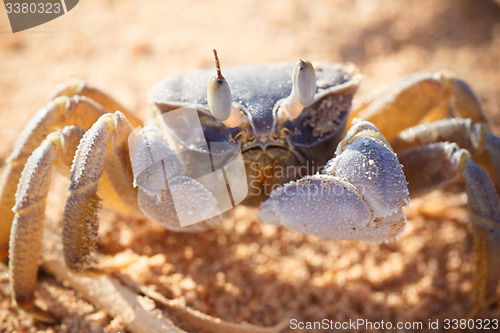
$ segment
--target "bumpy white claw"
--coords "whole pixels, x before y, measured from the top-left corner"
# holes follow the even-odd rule
[[[134,178],[134,187],[138,187],[138,199],[139,207],[144,215],[170,229],[188,232],[205,230],[209,227],[217,225],[221,223],[220,213],[217,200],[214,196],[205,186],[195,179],[185,176],[184,171],[184,163],[176,152],[168,146],[162,133],[155,126],[149,125],[129,137],[129,146]]]
[[[405,228],[406,218],[401,208],[408,204],[409,198],[407,183],[398,159],[385,139],[372,123],[356,120],[353,127],[339,145],[335,157],[327,163],[324,174],[305,177],[297,181],[288,183],[272,192],[270,198],[261,205],[260,219],[267,223],[283,225],[300,232],[325,238],[334,239],[360,240],[370,242],[379,242],[392,240],[398,237]]]
[[[150,195],[161,196],[161,190],[166,184],[169,179],[178,176],[183,175],[183,164],[178,155],[165,143],[162,132],[154,126],[149,125],[145,127],[138,132],[129,137],[129,148],[131,152],[132,168],[134,176],[133,186],[138,187]]]
[[[384,137],[373,124],[355,118],[353,125],[337,148],[336,157],[328,162],[325,169],[325,173],[347,180],[356,187],[371,208],[375,219],[385,217],[395,213],[410,202],[406,179],[396,155]]]

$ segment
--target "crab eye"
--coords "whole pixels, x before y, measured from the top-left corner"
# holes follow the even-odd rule
[[[210,111],[215,118],[221,121],[228,119],[231,113],[231,108],[232,100],[230,88],[226,80],[222,75],[219,61],[216,50],[213,49],[217,71],[217,75],[213,77],[209,80],[207,92],[207,100]]]
[[[313,103],[316,90],[316,80],[314,68],[310,62],[301,58],[295,67],[292,77],[292,90],[290,95],[282,102],[280,107],[282,116],[284,112],[284,115],[283,119],[293,119],[297,118],[305,107]]]
[[[296,89],[297,96],[300,102],[304,106],[308,106],[314,101],[314,97],[316,92],[316,81],[315,72],[314,68],[310,62],[306,60],[300,59],[295,68],[293,78],[294,89]]]

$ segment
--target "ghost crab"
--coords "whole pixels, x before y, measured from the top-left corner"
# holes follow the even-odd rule
[[[475,239],[477,310],[495,300],[500,273],[500,242],[498,196],[493,182],[476,160],[484,164],[498,182],[500,167],[500,140],[488,131],[486,118],[475,95],[463,81],[447,73],[424,74],[410,78],[379,97],[366,102],[350,112],[351,102],[361,78],[353,66],[318,62],[315,69],[308,61],[300,60],[296,65],[288,63],[227,69],[223,78],[216,55],[217,76],[209,80],[213,70],[205,70],[164,80],[154,88],[151,95],[156,115],[166,114],[186,105],[195,105],[207,141],[222,141],[239,144],[244,159],[250,191],[245,204],[260,204],[260,219],[267,223],[285,226],[303,233],[334,239],[353,239],[375,242],[394,240],[403,232],[406,220],[402,208],[408,204],[409,196],[417,196],[459,179],[465,182]],[[34,294],[43,227],[45,202],[50,182],[50,169],[53,164],[70,176],[71,184],[63,222],[63,240],[66,265],[72,270],[93,272],[91,254],[97,234],[97,211],[100,206],[99,195],[109,207],[144,215],[169,228],[184,231],[204,230],[220,222],[215,218],[182,228],[175,214],[167,184],[183,177],[203,200],[202,211],[218,204],[203,185],[184,174],[184,168],[195,168],[179,151],[192,148],[179,137],[165,135],[163,124],[145,127],[138,133],[135,150],[129,154],[129,137],[140,121],[107,95],[81,82],[62,85],[51,101],[36,114],[22,132],[10,156],[0,184],[0,257],[5,258],[9,252],[9,269],[13,302],[42,320],[51,321],[51,316],[34,305]],[[138,180],[145,170],[167,159],[175,172],[165,171],[163,185],[153,191]],[[152,156],[153,150],[163,158],[157,161]],[[352,122],[353,126],[344,134],[345,126]],[[202,150],[197,153],[210,155],[210,151]]]

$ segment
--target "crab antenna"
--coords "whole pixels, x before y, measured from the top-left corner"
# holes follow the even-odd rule
[[[292,77],[292,89],[291,93],[282,103],[280,107],[291,120],[297,118],[305,107],[310,105],[314,102],[314,98],[316,91],[316,80],[314,66],[308,60],[299,59],[299,60],[295,67]]]
[[[231,116],[232,100],[230,88],[227,82],[223,76],[222,76],[219,59],[218,58],[217,51],[214,49],[213,51],[216,65],[217,75],[211,78],[209,81],[207,89],[207,103],[211,113],[217,120],[224,121],[228,119]]]

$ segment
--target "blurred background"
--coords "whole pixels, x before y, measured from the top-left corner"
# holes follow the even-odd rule
[[[146,1],[84,0],[66,15],[27,31],[11,34],[6,12],[0,11],[0,167],[4,164],[15,138],[29,118],[40,108],[57,85],[73,77],[81,78],[103,89],[144,118],[148,116],[147,92],[156,82],[166,76],[212,65],[212,49],[217,48],[223,68],[236,65],[301,59],[352,62],[365,74],[359,95],[387,85],[410,73],[448,69],[467,81],[476,92],[495,126],[500,125],[500,5],[491,0],[421,0],[409,1],[387,0],[343,0],[327,1],[276,0]],[[424,319],[430,316],[449,315],[460,319],[470,306],[471,256],[466,212],[461,205],[443,195],[436,195],[444,206],[420,209],[418,200],[409,215],[414,224],[396,245],[370,246],[340,242],[320,243],[324,250],[311,249],[318,257],[319,263],[311,263],[311,256],[297,257],[285,251],[285,257],[307,273],[298,285],[293,278],[277,287],[290,293],[290,299],[284,298],[275,305],[243,313],[236,304],[231,311],[209,306],[198,294],[187,296],[188,304],[203,311],[235,321],[245,320],[258,324],[271,325],[287,313],[294,313],[306,319],[329,317],[339,319],[370,312],[372,319]],[[262,240],[261,232],[254,218],[239,224],[258,232],[231,237],[229,227],[223,232],[231,241],[223,250],[231,253],[239,240],[262,250],[262,242],[269,242],[279,249],[274,240],[300,239],[297,248],[307,252],[314,239],[274,230]],[[386,256],[397,254],[394,264],[402,266],[423,262],[424,268],[402,270],[397,277],[383,278],[377,288],[363,277],[368,269],[359,261],[385,262]],[[44,326],[19,315],[2,300],[0,311],[0,329],[47,330]],[[329,269],[339,273],[329,273],[329,283],[312,286],[308,281]],[[356,253],[352,260],[339,264],[338,259],[324,249],[343,255],[351,249]],[[181,235],[181,239],[197,249],[193,242],[210,242],[202,236],[191,238]],[[2,296],[8,295],[5,269],[1,268]],[[353,280],[347,296],[343,294],[340,279]],[[371,302],[382,310],[372,313],[362,305]],[[366,295],[365,301],[350,300],[349,294]],[[269,282],[256,275],[253,288]],[[498,307],[487,311],[484,316],[499,316]],[[58,326],[57,331],[70,330],[71,324]],[[333,292],[324,301],[320,298],[329,291]],[[270,256],[266,262],[283,260]],[[449,200],[456,209],[447,210]],[[175,263],[175,256],[171,255],[167,261]],[[459,261],[449,265],[450,257]],[[424,282],[430,273],[432,282]],[[271,277],[280,280],[279,272]],[[167,231],[166,238],[175,237]],[[177,272],[183,276],[191,274],[186,272]],[[467,261],[460,270],[461,260]],[[373,252],[377,259],[369,260]],[[102,238],[107,235],[104,225]],[[457,227],[458,234],[450,236]],[[230,280],[238,286],[238,279]],[[416,286],[418,291],[407,291]],[[13,316],[20,319],[5,319]]]

